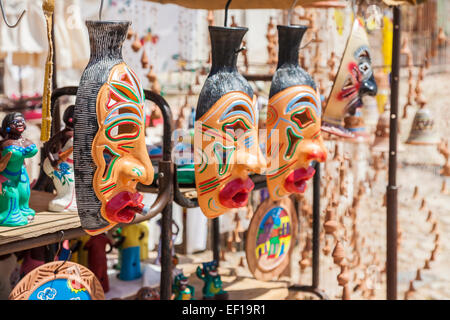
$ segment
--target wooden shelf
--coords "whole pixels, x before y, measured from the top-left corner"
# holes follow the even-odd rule
[[[53,194],[45,192],[32,190],[30,200],[30,207],[37,211],[34,220],[26,226],[12,227],[0,227],[0,255],[11,251],[8,245],[14,243],[14,247],[19,247],[22,242],[29,240],[31,246],[32,240],[45,235],[52,235],[54,238],[60,231],[64,231],[65,235],[64,239],[68,239],[66,231],[70,230],[72,235],[78,234],[81,235],[85,232],[81,228],[80,220],[77,212],[62,213],[60,212],[51,212],[47,211],[49,201],[55,196]]]

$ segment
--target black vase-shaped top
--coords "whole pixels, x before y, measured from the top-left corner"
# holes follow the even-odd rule
[[[225,94],[232,91],[241,91],[247,94],[251,98],[253,98],[253,90],[245,78],[239,73],[236,65],[240,47],[243,38],[248,29],[243,27],[231,27],[209,26],[212,50],[212,63],[211,70],[200,93],[196,113],[196,121],[211,108],[211,106]]]
[[[112,68],[123,61],[122,56],[122,48],[130,23],[129,21],[86,21],[90,42],[90,60],[82,75],[78,89],[75,105],[74,134],[74,164],[75,186],[78,211],[82,227],[86,230],[106,228],[109,224],[100,214],[101,203],[95,193],[93,186],[93,179],[96,168],[93,160],[91,151],[94,138],[99,129],[97,119],[97,97],[100,89],[107,80]]]
[[[278,33],[278,40],[279,44],[278,61],[277,69],[273,77],[270,91],[269,98],[281,91],[289,87],[296,85],[306,85],[310,86],[314,89],[316,89],[315,83],[310,75],[305,70],[301,68],[298,62],[299,56],[299,47],[304,34],[307,30],[307,26],[293,25],[289,26],[277,25]]]

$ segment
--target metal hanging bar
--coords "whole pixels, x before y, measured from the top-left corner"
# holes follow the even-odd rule
[[[15,24],[10,24],[7,19],[6,16],[2,0],[0,0],[0,6],[2,14],[3,19],[5,23],[9,28],[13,28],[17,27],[19,23],[23,17],[26,12],[26,10],[23,11],[20,15],[18,19]]]
[[[386,205],[387,211],[387,222],[386,226],[387,242],[386,267],[387,283],[387,300],[397,300],[397,226],[398,204],[396,180],[397,156],[398,108],[399,84],[400,53],[401,41],[401,10],[399,6],[393,7],[393,39],[392,60],[391,83],[391,94],[390,101],[391,107],[390,112],[389,147],[389,159],[388,184],[386,194],[387,201]]]

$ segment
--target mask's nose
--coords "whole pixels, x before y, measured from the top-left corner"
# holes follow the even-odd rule
[[[153,180],[153,168],[149,160],[149,164],[147,164],[142,162],[137,159],[126,159],[122,164],[121,174],[128,179],[137,181],[143,184],[151,184]]]
[[[314,161],[321,162],[325,162],[327,158],[327,151],[323,143],[322,137],[319,138],[319,139],[306,143],[302,146],[303,150],[303,154],[305,158],[306,162]]]
[[[372,75],[366,80],[365,80],[361,83],[361,87],[359,89],[359,94],[361,97],[365,95],[374,96],[377,94],[377,85],[375,81],[375,79],[373,75]]]
[[[245,150],[241,150],[237,152],[236,160],[236,164],[234,170],[244,177],[251,173],[261,174],[265,172],[267,164],[265,159],[259,147],[257,147],[256,155],[252,153]]]

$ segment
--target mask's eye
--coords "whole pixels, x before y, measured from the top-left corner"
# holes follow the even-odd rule
[[[343,86],[342,90],[347,90],[353,87],[353,82],[351,76],[348,76],[345,81]]]
[[[288,142],[288,146],[284,156],[285,156],[286,159],[291,159],[294,154],[297,147],[299,143],[303,138],[303,137],[296,134],[294,132],[292,129],[293,128],[288,128],[286,134],[287,134]]]
[[[370,61],[370,55],[369,51],[364,49],[363,51],[362,49],[358,55],[358,59],[366,59]]]
[[[227,123],[223,126],[223,130],[228,134],[232,136],[235,141],[239,140],[249,129],[249,128],[241,119],[237,119],[237,120],[231,123]]]
[[[364,62],[363,62],[359,64],[359,69],[361,73],[365,76],[369,74],[370,74],[371,68],[369,64],[370,63]]]
[[[305,129],[306,128],[315,122],[314,118],[311,113],[310,109],[306,108],[304,109],[299,111],[293,114],[291,118],[301,129]]]
[[[103,156],[105,163],[105,168],[103,174],[103,178],[104,180],[109,179],[110,175],[111,177],[112,168],[115,162],[119,156],[118,154],[114,153],[115,152],[108,147],[104,147],[106,148],[103,151]]]

